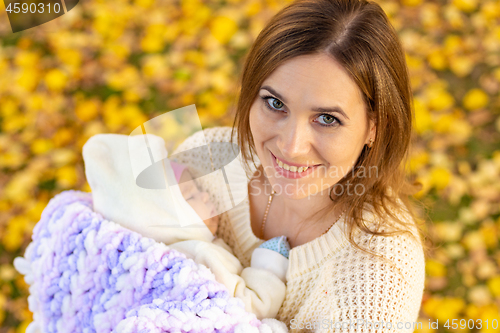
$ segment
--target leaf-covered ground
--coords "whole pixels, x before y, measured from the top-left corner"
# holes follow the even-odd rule
[[[81,2],[68,14],[43,25],[13,35],[3,7],[0,23],[0,333],[23,332],[32,318],[27,302],[28,289],[22,277],[14,269],[12,262],[17,255],[22,255],[41,212],[51,197],[66,189],[91,190],[85,180],[81,150],[88,137],[98,133],[128,133],[150,118],[187,105],[196,104],[203,126],[232,125],[242,61],[252,42],[270,17],[288,3],[282,0],[212,0],[124,1],[87,0]],[[419,332],[497,332],[492,326],[496,318],[500,329],[500,4],[497,0],[412,0],[390,1],[378,1],[385,10],[403,42],[411,75],[416,117],[416,133],[409,170],[425,187],[415,196],[427,205],[426,227],[434,242],[432,254],[426,262],[426,287],[419,320],[423,325]],[[447,319],[457,319],[458,330],[444,328]],[[439,321],[439,330],[428,328],[428,321]],[[475,328],[460,329],[463,323]]]

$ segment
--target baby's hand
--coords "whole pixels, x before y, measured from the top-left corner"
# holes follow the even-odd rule
[[[253,251],[251,261],[251,267],[267,270],[274,274],[286,284],[286,274],[288,267],[290,246],[285,236],[279,236],[271,239],[263,243]]]
[[[286,258],[288,259],[289,257],[290,246],[287,240],[287,236],[278,236],[266,241],[259,246],[259,248],[264,248],[277,252],[281,254]]]

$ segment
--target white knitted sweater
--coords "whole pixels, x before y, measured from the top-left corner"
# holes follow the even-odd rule
[[[369,246],[370,235],[358,231],[354,239],[358,244],[379,254],[390,260],[394,265],[355,249],[347,240],[345,223],[342,217],[327,233],[307,243],[291,249],[288,268],[285,299],[276,318],[284,322],[292,332],[413,332],[416,327],[423,294],[425,275],[425,259],[422,246],[406,234],[390,237],[374,236]],[[217,233],[231,248],[244,267],[250,266],[251,252],[264,241],[256,237],[251,228],[248,195],[246,200],[222,215]],[[176,151],[183,151],[212,142],[230,142],[231,127],[216,127],[197,132],[183,142]],[[186,165],[207,170],[223,166],[229,152],[223,151],[219,144],[211,152],[212,160],[202,159],[195,154],[184,153],[177,161]],[[215,185],[202,181],[197,183],[211,195],[214,203],[219,200],[217,191],[211,191]],[[363,218],[368,226],[373,226],[376,222],[368,204],[363,213]],[[407,221],[411,219],[406,210],[402,208],[397,215]],[[411,231],[420,240],[416,226]],[[256,169],[252,169],[247,173],[249,180]],[[248,192],[248,188],[243,186],[240,190]],[[381,230],[390,231],[389,226]]]

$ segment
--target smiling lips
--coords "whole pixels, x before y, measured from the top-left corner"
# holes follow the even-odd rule
[[[295,166],[291,166],[283,162],[277,158],[275,158],[276,160],[276,162],[279,166],[280,167],[288,171],[301,173],[302,172],[306,171],[309,167],[305,166],[307,167],[300,166],[300,167]]]

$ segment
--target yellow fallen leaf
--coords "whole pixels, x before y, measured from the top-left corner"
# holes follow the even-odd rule
[[[444,53],[440,49],[432,51],[427,58],[429,63],[433,69],[439,70],[441,71],[447,68],[448,64],[447,58]]]
[[[140,44],[142,51],[146,52],[147,53],[152,53],[159,52],[164,49],[165,44],[164,40],[161,37],[153,35],[146,35],[145,37],[141,39]]]
[[[32,69],[23,69],[18,75],[16,81],[15,81],[19,87],[21,87],[27,91],[27,92],[31,92],[35,89],[39,82],[39,79],[40,75],[36,70]]]
[[[421,5],[423,0],[404,0],[402,1],[405,6],[414,7]]]
[[[431,171],[431,181],[435,188],[439,190],[446,188],[446,187],[449,183],[451,179],[451,174],[446,168],[440,167],[436,167],[438,168],[433,168]]]
[[[489,96],[482,90],[478,88],[474,88],[474,89],[469,90],[466,94],[463,99],[463,103],[464,107],[471,111],[476,111],[476,110],[484,108],[489,102]]]
[[[226,44],[231,38],[237,30],[238,26],[236,22],[231,18],[226,16],[217,16],[212,22],[210,26],[210,30],[212,35],[222,44]]]
[[[496,297],[500,297],[500,275],[498,275],[491,278],[487,281],[487,285],[492,295]]]
[[[100,103],[101,102],[96,99],[92,99],[88,100],[84,100],[77,103],[75,110],[76,116],[81,120],[85,122],[89,121],[93,119],[98,115],[100,107]]]
[[[477,8],[478,4],[478,0],[453,0],[452,2],[454,6],[464,12],[469,13],[473,11]]]
[[[429,99],[429,103],[428,104],[430,108],[435,110],[440,111],[448,109],[453,106],[454,102],[454,98],[449,92],[444,89],[430,89],[432,90],[427,90],[427,94]]]
[[[58,50],[57,55],[60,60],[64,63],[71,66],[75,67],[79,67],[82,61],[82,59],[79,50],[67,48],[63,48]]]
[[[433,259],[430,259],[426,261],[426,263],[425,267],[427,275],[434,277],[441,277],[446,276],[447,271],[446,266],[445,266],[441,263]]]
[[[431,115],[429,111],[424,105],[424,104],[418,101],[415,101],[415,128],[417,132],[418,133],[422,134],[431,129],[432,123],[432,119]]]
[[[68,188],[73,187],[76,183],[78,179],[77,173],[75,167],[73,166],[65,166],[61,168],[59,168],[56,172],[56,177],[58,185],[62,188]]]
[[[15,216],[9,221],[5,230],[4,236],[2,238],[2,243],[4,247],[5,247],[7,251],[13,252],[19,249],[23,241],[23,238],[25,227],[28,221],[25,216]]]
[[[45,76],[45,82],[49,90],[56,92],[59,92],[63,90],[67,83],[68,79],[68,75],[59,69],[52,69],[47,72]]]
[[[38,155],[43,154],[47,152],[53,148],[53,144],[52,140],[43,138],[37,138],[39,139],[35,139],[31,145],[31,150],[34,154]]]
[[[28,68],[33,68],[39,65],[40,61],[40,56],[38,52],[32,51],[26,51],[22,50],[24,51],[18,52],[15,56],[14,63],[18,66]]]
[[[474,59],[471,58],[471,56],[465,55],[452,55],[449,59],[449,66],[453,73],[459,77],[464,77],[470,74],[472,71],[476,63]]]
[[[57,131],[52,138],[55,147],[61,147],[67,145],[74,138],[74,134],[72,130],[70,128],[64,127],[57,130]]]

